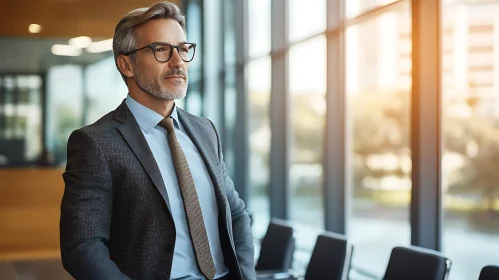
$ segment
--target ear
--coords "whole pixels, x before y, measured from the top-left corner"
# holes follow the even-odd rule
[[[133,68],[134,66],[129,56],[121,55],[120,54],[117,58],[117,64],[119,69],[122,74],[129,78],[132,78],[134,75]]]

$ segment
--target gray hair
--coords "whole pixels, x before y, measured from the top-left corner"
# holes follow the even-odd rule
[[[161,1],[148,8],[141,8],[131,11],[120,20],[115,29],[113,40],[113,52],[116,66],[126,84],[126,76],[122,74],[118,66],[117,59],[118,55],[129,53],[138,47],[138,41],[134,31],[136,27],[151,20],[160,18],[161,19],[175,19],[181,26],[185,33],[186,29],[185,17],[180,11],[177,5],[166,1]],[[132,61],[135,62],[135,54],[131,54]]]

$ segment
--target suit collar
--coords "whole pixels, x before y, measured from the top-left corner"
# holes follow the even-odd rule
[[[128,116],[132,115],[131,112],[126,105],[126,103],[124,99],[123,101],[115,110],[113,116],[113,118],[117,121],[121,123],[125,123],[125,122],[128,117]]]
[[[114,113],[114,119],[122,124],[117,126],[118,131],[123,137],[143,167],[153,183],[158,190],[165,202],[169,210],[171,216],[171,212],[168,195],[166,191],[165,183],[163,179],[155,159],[143,134],[133,115],[127,106],[124,100]]]
[[[211,129],[211,127],[207,128],[206,126],[206,122],[200,122],[198,117],[190,114],[183,110],[179,109],[178,112],[180,122],[182,126],[186,131],[191,140],[196,146],[200,152],[207,165],[217,165],[219,164],[217,151],[218,147],[217,139],[213,139],[205,132]]]
[[[125,100],[126,105],[132,113],[136,120],[138,124],[142,129],[145,133],[149,133],[152,129],[156,127],[158,124],[164,117],[153,110],[141,104],[135,100],[134,100],[129,94]],[[175,125],[179,128],[179,121],[177,111],[177,107],[175,103],[172,110],[170,115],[174,120]]]
[[[220,173],[220,162],[216,151],[218,150],[218,139],[214,139],[205,133],[207,128],[202,125],[198,117],[192,115],[179,108],[177,111],[179,120],[191,140],[197,148],[206,166],[212,180],[214,186],[218,204],[222,213],[226,213],[227,207],[223,185],[224,183]],[[133,115],[127,106],[124,100],[114,113],[114,119],[123,124],[117,127],[153,182],[165,201],[169,209],[170,209],[168,196],[164,182],[154,157]]]
[[[200,118],[190,114],[183,110],[179,109],[178,112],[180,121],[185,129],[191,140],[195,145],[200,153],[206,166],[212,180],[214,186],[216,198],[220,209],[220,213],[226,215],[227,207],[226,198],[224,188],[224,180],[221,171],[219,158],[217,152],[219,148],[218,143],[218,139],[213,137],[214,132],[208,135],[207,131],[209,131],[214,128],[212,127],[207,128],[206,125],[208,121],[204,122],[200,122]],[[211,123],[207,125],[211,125]]]

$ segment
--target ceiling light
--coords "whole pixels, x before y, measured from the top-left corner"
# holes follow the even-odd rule
[[[35,33],[39,33],[41,30],[41,25],[37,24],[30,24],[28,28],[30,33],[35,34]]]
[[[109,39],[101,41],[91,43],[86,49],[88,53],[99,53],[109,51],[113,50],[112,49],[112,39]]]
[[[82,51],[80,48],[74,46],[68,45],[67,45],[56,44],[52,46],[51,50],[54,55],[65,56],[77,56],[81,55]]]
[[[79,36],[81,37],[76,37],[69,40],[69,45],[70,45],[81,48],[85,48],[89,46],[92,42],[91,38],[90,38],[86,36]]]

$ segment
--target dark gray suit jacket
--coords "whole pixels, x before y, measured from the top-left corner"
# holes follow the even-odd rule
[[[168,199],[164,182],[151,151],[134,117],[124,102],[115,110],[93,124],[73,132],[69,139],[66,171],[63,175],[65,186],[61,207],[60,232],[60,241],[62,261],[65,268],[76,279],[102,280],[127,279],[170,279],[170,275],[176,235],[174,222],[167,205]],[[223,159],[219,137],[215,128],[209,120],[192,115],[179,109],[178,113],[179,119],[200,153],[212,179],[219,208],[219,227],[221,243],[225,263],[229,267],[231,279],[255,279],[254,258],[254,250],[249,218],[244,203],[239,197],[227,172]]]

